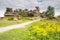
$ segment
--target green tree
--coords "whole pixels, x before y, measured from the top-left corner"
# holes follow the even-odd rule
[[[12,8],[6,8],[6,12],[13,12]]]
[[[28,16],[26,10],[19,9],[19,15],[21,15],[23,17],[27,17]]]
[[[48,6],[46,13],[45,12],[46,17],[50,19],[54,17],[55,13],[54,12],[54,7]]]

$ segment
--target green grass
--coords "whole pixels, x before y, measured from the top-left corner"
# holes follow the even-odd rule
[[[11,25],[17,24],[30,21],[35,20],[37,19],[32,19],[25,17],[27,18],[23,18],[17,21],[10,20],[12,21],[6,20],[0,20],[0,27],[3,27]]]
[[[17,21],[12,21],[4,20],[0,20],[0,27],[3,27],[11,25],[17,24],[30,21],[32,20],[24,19],[22,19]]]
[[[25,38],[27,34],[26,33],[23,29],[16,29],[14,30],[13,30],[6,32],[2,34],[0,34],[0,40],[21,40],[24,39],[22,40],[27,39]]]
[[[29,25],[28,25],[24,28],[14,29],[9,31],[3,32],[5,33],[0,33],[0,40],[32,40],[30,39],[31,35],[30,37],[28,29],[33,23]]]
[[[0,40],[29,40],[29,37],[27,28],[22,28],[18,29],[14,29],[3,33],[0,33]]]

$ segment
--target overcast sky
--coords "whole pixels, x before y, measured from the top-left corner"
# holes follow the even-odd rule
[[[46,10],[48,6],[52,6],[55,7],[55,13],[56,17],[58,15],[60,15],[60,0],[0,0],[0,16],[4,16],[3,15],[7,6],[8,7],[15,9],[18,8],[24,9],[25,8],[30,9],[34,9],[35,6],[39,6],[41,11],[45,11]]]

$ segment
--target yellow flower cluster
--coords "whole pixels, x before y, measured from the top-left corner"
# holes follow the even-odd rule
[[[41,28],[38,26],[34,26],[33,31],[34,32],[38,33],[36,34],[38,35],[42,35],[46,36],[47,35],[47,31],[46,33],[45,29]]]
[[[31,31],[32,33],[36,32],[38,36],[39,35],[47,36],[48,32],[60,32],[60,25],[56,24],[56,22],[47,22],[49,21],[45,22],[47,21],[38,23],[34,26],[33,25],[33,30]]]

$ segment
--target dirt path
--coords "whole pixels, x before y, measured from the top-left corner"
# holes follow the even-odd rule
[[[35,22],[41,20],[39,19],[36,20],[27,22],[20,24],[8,26],[0,28],[0,33],[10,30],[17,28],[22,28],[29,24],[32,24],[30,23]]]

